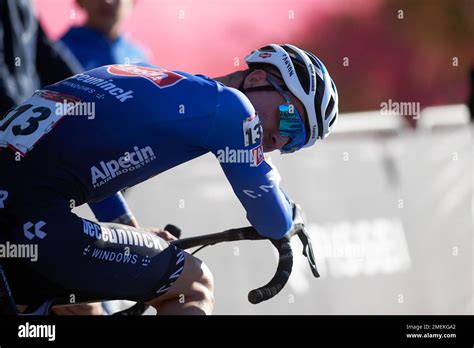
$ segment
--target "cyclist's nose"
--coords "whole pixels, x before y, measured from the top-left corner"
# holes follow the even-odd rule
[[[266,137],[264,137],[264,148],[265,152],[269,152],[273,151],[277,149],[280,149],[285,145],[289,138],[281,135],[278,131],[274,133],[270,134]]]
[[[280,149],[288,142],[289,138],[280,134],[279,132],[278,132],[271,136],[275,145],[275,149]]]

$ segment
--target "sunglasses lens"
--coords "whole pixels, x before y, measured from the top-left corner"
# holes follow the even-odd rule
[[[289,140],[281,150],[282,153],[288,153],[293,152],[297,150],[303,146],[306,138],[306,134],[304,125],[302,120],[296,108],[292,105],[279,105],[280,121],[280,134],[284,136],[289,137]]]

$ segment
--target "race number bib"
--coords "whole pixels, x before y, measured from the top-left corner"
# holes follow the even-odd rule
[[[52,130],[57,123],[66,114],[57,111],[61,109],[56,107],[58,103],[70,102],[76,103],[81,100],[76,97],[46,90],[36,91],[32,97],[6,114],[0,121],[0,147],[11,147],[14,151],[18,151],[24,156],[28,153],[43,136]]]
[[[262,134],[263,136],[262,126],[258,115],[253,115],[245,119],[243,123],[243,130],[244,142],[246,147],[261,142]]]

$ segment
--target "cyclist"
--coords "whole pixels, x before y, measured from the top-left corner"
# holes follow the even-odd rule
[[[217,156],[225,174],[246,211],[249,222],[265,237],[282,239],[292,226],[293,204],[275,182],[271,166],[266,163],[263,153],[279,149],[283,153],[291,153],[325,138],[337,119],[338,109],[337,90],[324,65],[316,56],[295,46],[272,44],[253,51],[246,58],[249,69],[213,79],[208,77],[143,65],[109,65],[82,73],[47,87],[4,116],[0,123],[0,145],[14,150],[0,152],[0,198],[0,236],[14,243],[35,243],[39,249],[37,262],[24,262],[20,259],[2,260],[17,304],[38,303],[52,297],[74,298],[84,301],[95,299],[126,299],[148,303],[157,309],[158,314],[210,314],[213,307],[213,281],[211,273],[202,261],[170,245],[167,241],[173,238],[165,231],[151,232],[140,228],[118,192],[210,151]],[[99,221],[114,221],[121,224],[96,223],[79,217],[71,212],[72,206],[89,203]],[[236,161],[221,154],[237,151],[250,154],[245,161]],[[73,117],[80,106],[83,114],[89,117]],[[76,109],[67,109],[60,105],[73,105]]]

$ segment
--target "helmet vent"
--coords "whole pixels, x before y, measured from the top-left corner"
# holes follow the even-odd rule
[[[318,76],[320,75],[316,75],[317,82],[315,83],[317,84],[315,96],[315,105],[319,106],[320,105],[321,105],[324,93],[324,81]],[[318,127],[318,134],[319,138],[322,138],[324,133],[323,132],[323,116],[320,107],[316,107],[316,111],[317,117],[316,116]]]
[[[276,50],[271,46],[265,46],[261,48],[260,47],[259,51],[264,52],[276,52]]]
[[[290,57],[296,72],[297,77],[306,94],[309,94],[310,84],[309,76],[310,75],[304,61],[297,52],[295,52],[292,48],[282,44],[282,48],[287,52]]]
[[[325,115],[325,119],[327,120],[333,109],[335,102],[333,97],[331,96],[330,100],[326,109]]]

